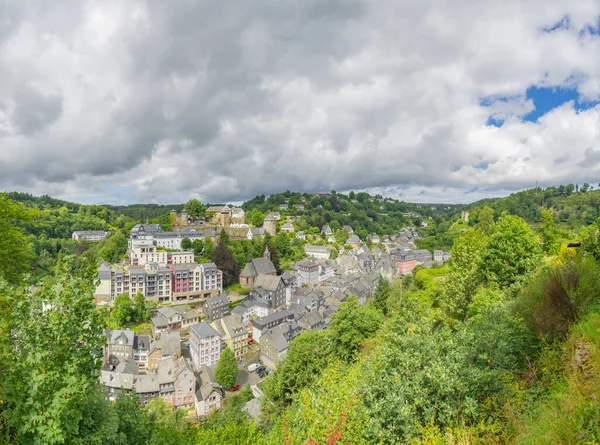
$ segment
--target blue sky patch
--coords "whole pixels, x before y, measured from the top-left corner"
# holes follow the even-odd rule
[[[570,25],[570,17],[568,16],[563,16],[560,21],[551,26],[545,27],[541,30],[546,33],[550,33],[561,29],[569,29]]]
[[[533,102],[535,109],[529,113],[519,116],[522,121],[538,122],[540,117],[567,102],[573,102],[575,111],[586,110],[598,104],[598,101],[587,101],[581,98],[580,94],[575,87],[543,87],[531,86],[526,90],[525,99]],[[480,99],[480,105],[484,107],[491,107],[499,102],[508,102],[519,97],[486,97]],[[488,118],[486,124],[501,127],[504,122],[504,118],[495,114],[491,114]]]

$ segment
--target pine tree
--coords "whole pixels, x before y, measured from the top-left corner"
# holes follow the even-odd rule
[[[391,292],[391,285],[388,279],[380,275],[375,291],[373,298],[373,302],[375,306],[382,314],[387,315],[388,311],[388,299]]]
[[[227,346],[222,352],[215,371],[215,377],[217,382],[226,389],[233,387],[237,379],[238,368],[235,356],[232,350]]]

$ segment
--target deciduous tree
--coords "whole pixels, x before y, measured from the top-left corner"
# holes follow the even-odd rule
[[[238,370],[237,361],[233,352],[228,346],[222,352],[215,371],[215,379],[223,388],[228,389],[232,387],[236,383]]]

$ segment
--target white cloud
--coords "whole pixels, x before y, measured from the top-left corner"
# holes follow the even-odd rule
[[[387,190],[427,201],[469,200],[531,186],[536,180],[545,185],[596,180],[600,166],[590,160],[599,149],[600,107],[578,112],[568,102],[533,123],[518,119],[534,107],[524,94],[529,86],[575,85],[587,100],[600,98],[599,36],[579,31],[598,22],[600,2],[592,0],[574,2],[552,1],[374,2],[359,1],[293,2],[233,2],[169,3],[156,0],[25,2],[14,0],[6,4],[7,25],[0,28],[0,189],[17,189],[78,199],[164,202],[198,197],[209,201],[236,200],[287,189],[304,191],[364,189]],[[510,97],[487,108],[479,103],[483,97]],[[485,126],[489,116],[507,120],[501,128]]]

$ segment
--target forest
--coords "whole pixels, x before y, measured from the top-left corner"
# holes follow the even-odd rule
[[[57,237],[80,224],[97,224],[98,228],[112,228],[135,223],[122,215],[75,209],[32,206],[0,196],[0,444],[378,444],[600,443],[600,220],[570,226],[553,210],[540,208],[539,216],[527,221],[511,212],[498,213],[504,204],[489,202],[473,211],[473,218],[456,231],[451,260],[442,268],[417,269],[414,274],[393,282],[381,279],[372,299],[363,307],[352,296],[340,306],[327,330],[302,334],[293,341],[285,358],[264,382],[260,420],[254,421],[240,408],[252,396],[244,390],[229,399],[226,405],[199,424],[182,411],[173,411],[158,400],[143,408],[135,397],[121,395],[115,403],[107,402],[97,378],[108,315],[94,305],[92,297],[98,255],[119,255],[123,244],[104,242],[86,249]],[[34,248],[43,239],[63,241],[50,271],[32,281],[31,266],[40,260]],[[556,198],[555,204],[575,208],[574,198],[594,196],[593,190]],[[581,247],[568,247],[568,241],[581,241]]]

